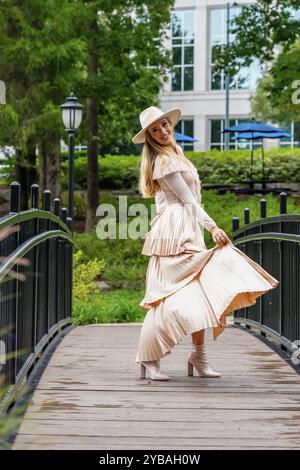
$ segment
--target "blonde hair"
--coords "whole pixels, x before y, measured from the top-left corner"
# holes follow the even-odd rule
[[[162,145],[160,144],[152,138],[148,130],[145,131],[145,141],[142,152],[141,159],[140,168],[139,191],[144,198],[149,198],[154,196],[156,192],[160,190],[159,183],[155,180],[153,180],[153,174],[155,161],[158,155],[164,155],[168,158],[179,158],[180,152],[177,147],[177,146],[174,134],[174,127],[168,117],[167,119],[172,127],[171,145]]]

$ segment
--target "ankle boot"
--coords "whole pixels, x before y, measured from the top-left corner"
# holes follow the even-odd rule
[[[188,356],[188,376],[193,376],[193,366],[197,372],[200,377],[211,378],[216,378],[222,375],[214,371],[210,366],[208,361],[206,349],[204,344],[202,345],[198,345],[194,344],[193,347]]]
[[[141,361],[140,364],[140,378],[145,380],[146,376],[146,369],[151,379],[152,380],[168,380],[171,378],[165,374],[160,373],[160,360],[155,360],[157,361]]]

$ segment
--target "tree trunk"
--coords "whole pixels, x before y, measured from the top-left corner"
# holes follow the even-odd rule
[[[24,156],[21,151],[21,150],[17,148],[16,150],[15,163],[15,174],[16,180],[20,185],[20,210],[27,210],[28,208],[28,201],[29,195],[27,181],[27,169],[24,163]]]
[[[31,190],[31,185],[34,184],[38,183],[37,179],[36,162],[36,145],[34,142],[30,147],[28,151],[27,158],[28,164],[29,164],[27,172],[27,183],[28,189],[29,195]]]
[[[99,202],[99,197],[98,154],[98,143],[97,139],[98,127],[98,101],[94,98],[87,99],[87,117],[88,137],[87,156],[88,160],[87,179],[87,211],[85,229],[86,233],[93,227],[96,221],[96,212]],[[93,80],[97,74],[98,60],[98,54],[93,51],[90,55],[88,63],[88,80]],[[96,33],[97,29],[97,24],[95,19],[91,23],[91,27]]]
[[[42,141],[40,147],[40,163],[41,167],[40,182],[40,188],[42,192],[46,189],[51,190],[51,200],[57,197],[61,197],[61,181],[60,174],[61,170],[60,155],[60,147],[59,140],[55,139],[50,135],[45,135],[45,137]]]

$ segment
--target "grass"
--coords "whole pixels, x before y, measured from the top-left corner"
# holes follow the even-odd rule
[[[139,306],[140,303],[144,295],[144,289],[134,289],[122,288],[114,291],[110,291],[102,293],[101,297],[96,295],[91,297],[89,301],[87,302],[76,300],[73,306],[73,318],[74,324],[79,324],[83,325],[97,323],[117,323],[142,322],[147,310]]]

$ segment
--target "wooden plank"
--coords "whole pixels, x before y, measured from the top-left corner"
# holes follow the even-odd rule
[[[14,449],[217,449],[298,449],[300,444],[300,377],[283,359],[252,335],[235,328],[230,328],[214,342],[207,334],[207,342],[211,363],[223,376],[218,379],[202,379],[198,377],[188,377],[186,359],[190,346],[190,337],[185,337],[162,362],[162,369],[172,377],[169,382],[158,382],[138,379],[138,365],[134,362],[141,324],[108,325],[92,325],[77,327],[66,336],[51,359],[32,398],[14,445]]]
[[[69,436],[59,437],[50,435],[40,436],[36,434],[25,435],[16,442],[15,449],[19,450],[40,449],[46,450],[49,449],[67,449],[69,445],[76,449],[86,449],[90,450],[115,449],[162,449],[168,450],[176,448],[183,449],[232,449],[236,448],[245,449],[295,449],[295,444],[288,445],[290,443],[277,442],[267,437],[263,440],[249,436],[244,439],[234,439],[229,436],[225,436],[219,440],[203,438],[194,439],[178,437],[174,439],[167,437],[163,437],[156,441],[152,437],[148,438],[143,437],[139,438],[125,437],[119,437],[117,442],[113,440],[112,436],[103,437],[87,436]]]

